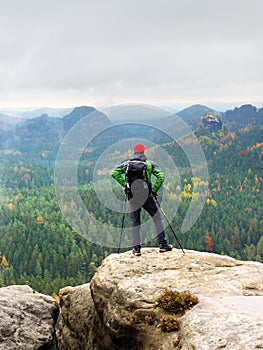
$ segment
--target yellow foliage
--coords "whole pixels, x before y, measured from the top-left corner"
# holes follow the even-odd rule
[[[210,204],[211,206],[216,207],[217,207],[217,202],[213,199],[211,199]]]
[[[42,215],[38,215],[37,220],[36,218],[36,223],[39,224],[44,224],[45,220]]]
[[[233,132],[228,132],[226,136],[228,138],[235,139],[236,138],[236,134]]]
[[[206,204],[214,207],[217,207],[217,203],[214,199],[210,198],[207,198],[206,200]]]
[[[18,193],[15,198],[16,202],[18,202],[22,201],[23,197],[24,196],[20,193]]]
[[[15,208],[15,205],[11,202],[7,205],[7,209],[11,211]]]
[[[190,180],[192,180],[193,185],[195,188],[198,187],[203,187],[208,186],[208,181],[204,181],[197,177],[194,177]]]
[[[1,269],[9,269],[9,264],[5,256],[3,254],[0,265]]]
[[[190,193],[185,190],[183,190],[182,194],[182,198],[185,199],[191,198],[191,193]]]
[[[53,300],[54,298],[55,300],[59,306],[60,304],[60,297],[55,293],[53,293],[52,296]]]

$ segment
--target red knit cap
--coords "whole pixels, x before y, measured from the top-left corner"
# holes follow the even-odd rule
[[[142,144],[136,144],[134,147],[134,153],[144,153],[145,149],[146,151],[146,146],[145,146]]]

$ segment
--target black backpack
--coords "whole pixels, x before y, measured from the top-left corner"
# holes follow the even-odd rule
[[[128,161],[128,163],[126,171],[126,180],[129,185],[131,185],[134,181],[138,179],[142,180],[147,183],[148,183],[146,173],[146,162],[141,160],[137,160],[136,159]]]

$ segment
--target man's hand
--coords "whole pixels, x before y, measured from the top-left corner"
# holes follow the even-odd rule
[[[157,193],[151,192],[151,195],[150,193],[151,198],[157,198]]]

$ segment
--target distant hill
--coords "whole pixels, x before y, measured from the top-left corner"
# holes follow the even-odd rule
[[[17,113],[17,117],[19,117],[25,119],[30,119],[34,118],[43,114],[46,114],[50,116],[50,117],[54,117],[61,118],[66,115],[70,113],[75,108],[58,108],[42,107],[44,108],[40,108],[32,110],[19,112]]]
[[[227,110],[224,114],[223,118],[223,122],[236,129],[241,128],[247,126],[262,126],[263,124],[263,108],[259,109],[258,109],[254,106],[250,104],[245,104],[247,105],[242,105],[241,107],[237,107],[232,110]]]
[[[105,148],[119,140],[140,137],[157,143],[169,142],[169,137],[161,130],[173,131],[177,131],[178,127],[178,117],[183,120],[189,125],[192,130],[196,130],[201,127],[206,128],[208,132],[218,130],[225,127],[230,131],[236,132],[241,129],[245,128],[250,129],[263,126],[263,108],[259,109],[252,105],[245,105],[228,110],[224,113],[215,111],[211,108],[206,106],[197,104],[184,109],[176,114],[167,116],[167,114],[162,115],[158,109],[141,109],[136,106],[132,106],[130,114],[130,108],[126,109],[122,107],[115,113],[113,119],[124,118],[124,122],[132,122],[116,126],[96,138],[96,140],[91,144]],[[33,154],[37,159],[42,151],[47,151],[52,159],[55,159],[57,151],[61,142],[70,129],[84,117],[89,116],[89,128],[98,125],[98,121],[103,127],[112,126],[111,113],[106,115],[91,106],[83,106],[75,108],[62,117],[52,117],[45,113],[35,117],[26,120],[12,117],[4,114],[0,114],[0,148],[1,154],[10,154],[3,151],[17,151],[21,153],[21,157],[25,156],[30,160]],[[143,121],[139,120],[137,125],[131,118],[134,116],[145,118],[145,125],[141,124]],[[216,127],[209,127],[212,125],[210,120],[204,118],[213,115],[215,119],[211,120],[216,122]],[[149,123],[157,127],[155,130],[148,126]],[[85,135],[85,129],[79,134]]]
[[[37,117],[20,121],[20,123],[16,124],[12,127],[10,125],[0,121],[0,150],[6,150],[11,149],[15,151],[19,151],[25,154],[32,154],[36,151],[38,155],[42,151],[53,151],[54,155],[67,132],[79,121],[86,116],[91,115],[91,122],[89,126],[96,125],[96,120],[106,126],[111,123],[107,116],[99,112],[94,114],[91,112],[96,112],[96,109],[92,107],[83,106],[81,107],[77,107],[67,115],[62,118],[51,117],[47,114],[43,114]]]
[[[71,127],[84,117],[89,114],[96,111],[97,110],[93,107],[83,106],[79,107],[77,107],[73,109],[70,113],[62,118],[62,124],[64,132],[68,132]]]
[[[22,121],[20,120],[22,119],[14,117],[4,114],[0,113],[0,123],[6,124],[9,125],[13,125]]]
[[[235,107],[234,109],[228,110],[224,112],[215,111],[209,107],[197,104],[189,107],[177,113],[180,118],[184,120],[194,129],[199,127],[200,123],[205,116],[213,114],[216,118],[220,117],[221,123],[228,128],[236,131],[242,128],[247,127],[254,127],[263,126],[263,108],[258,109],[254,106],[250,104],[243,105],[239,107]]]
[[[18,118],[11,117],[4,114],[0,114],[0,148],[2,144],[6,146],[6,148],[12,148],[14,143],[14,139],[15,125],[20,121],[16,119]]]
[[[49,117],[46,113],[40,116],[32,119],[28,119],[22,123],[17,125],[15,131],[15,140],[14,144],[16,149],[23,151],[31,150],[35,149],[35,150],[43,148],[48,149],[52,148],[57,145],[60,139],[60,134],[62,137],[62,124],[60,118],[55,118]]]
[[[197,104],[191,106],[186,108],[176,114],[180,117],[180,118],[187,121],[187,120],[200,119],[209,113],[218,114],[218,112],[217,112],[211,108],[203,105]]]

